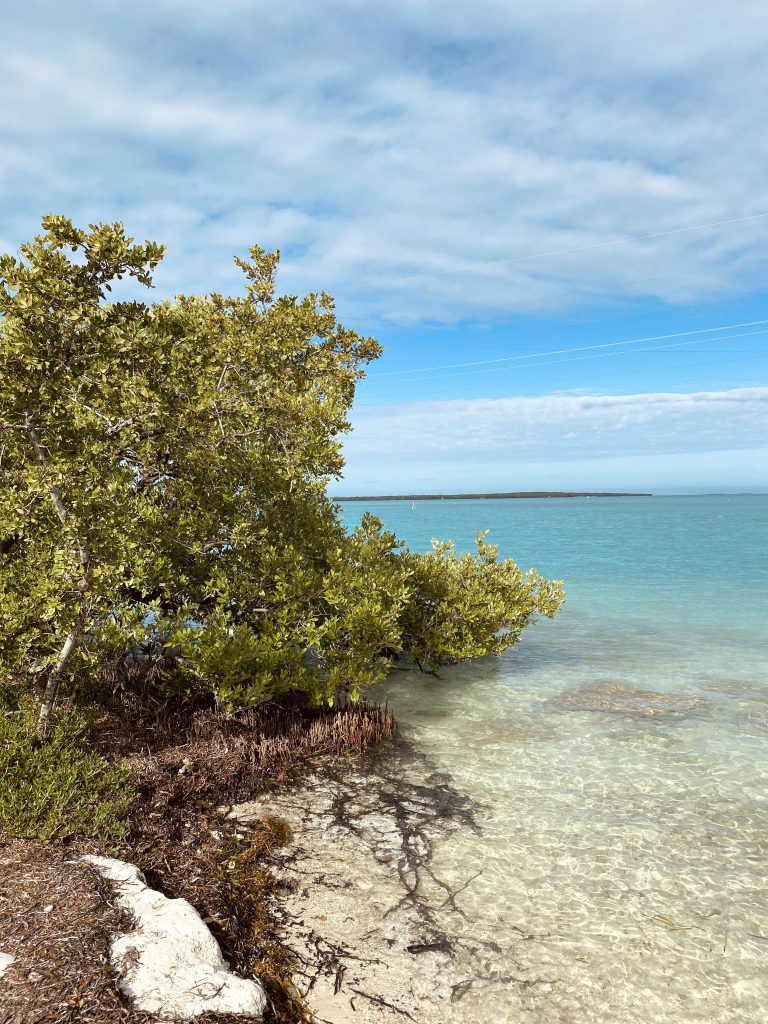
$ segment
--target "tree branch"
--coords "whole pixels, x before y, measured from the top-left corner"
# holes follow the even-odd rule
[[[76,619],[67,636],[56,661],[49,673],[44,691],[37,723],[37,732],[44,735],[49,729],[51,716],[56,704],[59,689],[66,665],[84,630],[90,613],[90,593],[92,581],[91,553],[87,541],[81,536],[77,538],[79,560],[82,571],[82,577],[78,584],[77,590],[80,602],[80,606]],[[44,468],[48,466],[45,449],[41,442],[36,430],[33,416],[28,410],[25,415],[25,431],[39,464]],[[73,518],[63,501],[60,491],[53,482],[48,482],[47,489],[63,527],[67,526]]]

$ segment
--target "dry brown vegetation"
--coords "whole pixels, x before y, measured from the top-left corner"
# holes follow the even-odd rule
[[[303,765],[311,758],[357,754],[394,735],[394,722],[387,710],[362,703],[342,709],[312,709],[273,704],[233,714],[182,698],[164,702],[134,696],[98,717],[88,745],[111,760],[126,760],[130,767],[133,793],[128,837],[123,849],[107,851],[138,864],[150,884],[170,896],[188,899],[212,929],[234,971],[262,980],[270,1000],[269,1019],[280,1024],[306,1021],[306,1014],[291,981],[293,966],[289,955],[276,939],[270,905],[278,884],[263,863],[267,854],[292,840],[290,829],[280,818],[266,816],[249,831],[228,822],[219,807],[300,777]],[[2,850],[0,949],[18,956],[0,984],[0,1023],[5,1024],[144,1024],[157,1018],[126,1007],[116,988],[108,956],[110,937],[128,924],[114,907],[109,886],[87,865],[70,863],[81,852],[101,852],[98,842],[75,840],[63,847],[39,843],[13,843]],[[212,1013],[199,1021],[244,1020]]]

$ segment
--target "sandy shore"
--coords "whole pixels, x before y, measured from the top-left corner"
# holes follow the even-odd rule
[[[434,867],[434,851],[460,829],[475,829],[470,803],[452,788],[447,777],[427,772],[422,782],[404,782],[396,755],[375,762],[373,772],[344,765],[336,772],[332,767],[310,777],[298,788],[282,791],[230,808],[230,815],[245,823],[273,813],[287,819],[294,829],[295,843],[275,856],[275,870],[289,884],[276,912],[282,923],[282,937],[301,964],[297,979],[308,1002],[320,1021],[337,1024],[414,1020],[422,1024],[449,1024],[456,1022],[487,1024],[482,992],[499,985],[529,984],[513,954],[491,941],[477,941],[462,908],[462,897],[472,885],[473,873],[461,878],[440,878]]]

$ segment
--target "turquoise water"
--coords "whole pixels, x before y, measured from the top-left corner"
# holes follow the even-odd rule
[[[495,500],[349,504],[343,509],[350,526],[368,509],[415,549],[427,551],[432,535],[470,549],[475,528],[488,529],[504,555],[566,583],[567,603],[555,619],[535,625],[507,655],[445,670],[439,680],[396,671],[382,689],[406,733],[477,802],[479,828],[436,852],[436,868],[458,884],[481,871],[459,898],[467,936],[492,938],[502,952],[463,997],[458,1019],[481,1022],[525,1020],[535,1024],[759,1024],[768,1018],[768,627],[768,495],[615,499]]]

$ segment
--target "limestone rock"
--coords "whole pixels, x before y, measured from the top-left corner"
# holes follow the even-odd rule
[[[553,706],[565,710],[605,712],[645,718],[657,718],[678,719],[689,715],[706,711],[710,708],[710,702],[705,699],[683,694],[658,692],[637,688],[621,682],[604,681],[575,687],[564,692],[550,702]]]
[[[119,905],[131,913],[135,921],[135,928],[127,934],[116,937],[111,945],[111,959],[120,976],[119,986],[138,1009],[172,1019],[188,1019],[209,1011],[257,1016],[261,1017],[266,1006],[266,996],[259,982],[244,979],[230,972],[217,943],[195,909],[186,900],[169,898],[147,886],[137,866],[110,858],[87,856],[82,858],[116,884],[116,894]]]

